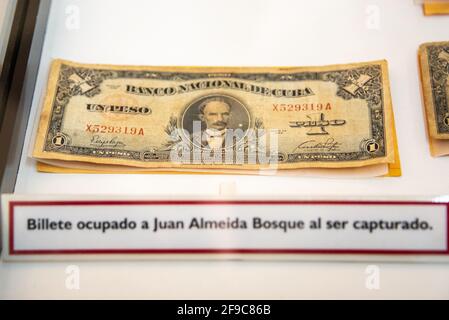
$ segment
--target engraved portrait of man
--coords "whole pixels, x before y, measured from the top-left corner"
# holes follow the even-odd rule
[[[238,101],[231,97],[223,95],[211,95],[203,98],[192,104],[187,118],[193,123],[190,130],[190,139],[193,144],[202,148],[212,150],[220,150],[234,145],[236,141],[242,138],[248,128],[249,119],[245,108]],[[192,114],[195,110],[195,115]]]
[[[217,150],[225,147],[225,139],[228,128],[228,123],[231,116],[231,105],[226,102],[223,98],[217,97],[206,99],[199,107],[199,119],[206,125],[206,129],[202,131],[201,140],[201,144],[204,148]]]

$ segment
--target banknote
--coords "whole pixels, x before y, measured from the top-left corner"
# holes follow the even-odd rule
[[[282,171],[308,168],[347,169],[374,166],[387,166],[396,163],[394,123],[386,61],[379,61],[322,67],[158,67],[91,65],[55,59],[51,67],[46,95],[37,131],[33,157],[48,164],[71,168],[102,168],[152,170],[218,170],[224,172],[273,170]]]
[[[419,55],[424,104],[427,121],[427,126],[431,152],[433,156],[449,155],[449,60],[449,42],[436,42],[434,43],[427,43],[420,46]]]
[[[427,15],[436,15],[449,14],[449,1],[447,0],[420,0],[423,4],[424,14]]]

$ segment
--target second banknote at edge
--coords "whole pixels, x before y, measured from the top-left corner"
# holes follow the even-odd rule
[[[94,65],[55,60],[52,65],[36,138],[33,157],[51,166],[96,170],[157,170],[229,172],[261,172],[268,170],[293,173],[297,170],[309,168],[352,170],[393,166],[398,166],[398,159],[388,76],[387,63],[383,61],[321,67],[154,67]]]

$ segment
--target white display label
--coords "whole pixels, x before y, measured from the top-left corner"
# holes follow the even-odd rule
[[[156,254],[352,254],[448,254],[448,205],[439,203],[383,202],[366,202],[236,201],[129,201],[8,201],[3,203],[3,216],[4,254],[9,257],[46,255],[57,256],[61,255]]]

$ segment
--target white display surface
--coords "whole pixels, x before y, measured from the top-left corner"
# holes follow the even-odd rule
[[[449,195],[449,158],[431,159],[426,136],[418,75],[417,48],[423,42],[449,40],[449,17],[424,17],[421,7],[414,5],[412,0],[234,0],[220,1],[200,0],[120,1],[102,0],[90,1],[58,0],[53,2],[23,154],[15,191],[20,194],[115,194],[188,196],[216,196],[222,189],[229,189],[240,196],[295,197],[360,197],[375,198]],[[166,175],[60,175],[36,173],[35,163],[29,156],[33,133],[52,58],[61,58],[88,63],[156,65],[297,66],[321,65],[387,59],[389,63],[393,103],[403,172],[403,177],[354,180],[282,177]],[[55,297],[234,298],[429,297],[449,298],[449,270],[446,265],[380,265],[381,290],[368,290],[365,285],[367,264],[252,262],[161,262],[123,263],[79,263],[82,273],[81,290],[75,292],[65,289],[65,264],[0,264],[0,297]]]

